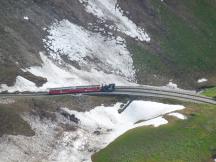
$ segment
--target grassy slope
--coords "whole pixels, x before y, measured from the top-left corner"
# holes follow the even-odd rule
[[[196,162],[211,161],[212,156],[216,153],[216,110],[216,106],[193,105],[188,106],[193,108],[189,111],[185,113],[189,115],[189,119],[182,121],[174,121],[167,125],[158,128],[146,127],[138,128],[130,131],[116,140],[106,148],[98,153],[93,157],[93,162]]]
[[[135,54],[133,58],[134,64],[136,71],[137,75],[137,79],[139,83],[153,85],[160,85],[162,81],[162,79],[158,80],[154,80],[157,79],[153,76],[155,75],[159,76],[160,74],[158,73],[162,73],[162,74],[166,73],[167,68],[165,64],[162,63],[159,57],[156,56],[158,55],[154,55],[147,50],[146,50],[142,47],[136,44],[131,44],[130,47],[129,47],[132,53]],[[164,82],[164,84],[166,83],[168,82]]]
[[[185,12],[191,12],[188,14],[192,15],[192,22],[186,21],[172,13],[167,6],[161,6],[160,12],[162,21],[166,24],[167,28],[167,34],[163,41],[163,46],[165,50],[170,57],[174,62],[174,63],[179,69],[183,69],[199,71],[200,70],[207,71],[215,69],[216,59],[211,59],[215,57],[216,46],[215,48],[214,44],[216,43],[216,28],[213,28],[213,26],[216,26],[216,13],[210,3],[206,2],[206,0],[198,1],[192,1],[194,2],[182,1],[182,2],[187,8]]]
[[[151,21],[155,21],[155,24],[160,24],[160,30],[156,32],[151,32],[151,37],[159,43],[161,47],[160,53],[154,52],[151,50],[147,52],[141,48],[136,49],[138,50],[133,50],[134,56],[134,62],[137,69],[140,69],[141,72],[138,74],[142,76],[142,71],[146,72],[145,71],[145,67],[142,68],[139,63],[140,61],[139,57],[141,52],[143,55],[143,61],[147,56],[147,60],[154,60],[156,55],[159,61],[155,61],[147,62],[147,66],[152,67],[157,67],[156,71],[160,74],[161,71],[163,75],[167,73],[168,76],[178,79],[180,78],[182,82],[186,83],[185,79],[193,85],[197,79],[202,76],[209,76],[213,75],[216,71],[216,61],[215,57],[216,47],[216,2],[212,0],[184,0],[180,1],[174,0],[168,0],[162,3],[156,0],[151,2],[153,6],[155,15],[153,20]]]
[[[201,94],[209,97],[216,97],[216,87],[212,87],[214,88],[211,88],[204,90],[205,91]]]

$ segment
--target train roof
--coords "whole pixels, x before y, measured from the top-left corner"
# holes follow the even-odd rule
[[[93,87],[91,88],[98,87],[102,87],[99,85],[89,85],[85,86],[77,86],[65,87],[51,88],[47,89],[50,90],[58,90],[67,89],[71,89],[84,88],[89,88]]]

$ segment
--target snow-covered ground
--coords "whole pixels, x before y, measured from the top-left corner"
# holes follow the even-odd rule
[[[127,49],[125,40],[120,37],[113,37],[108,39],[100,34],[98,33],[93,33],[85,29],[66,20],[54,23],[47,31],[49,34],[44,40],[44,45],[49,52],[48,57],[40,51],[39,55],[43,62],[41,66],[27,68],[22,70],[31,72],[32,74],[46,78],[48,82],[40,88],[36,87],[34,83],[20,76],[17,77],[15,85],[9,88],[6,84],[0,85],[0,91],[8,90],[9,92],[20,91],[39,91],[48,88],[65,86],[97,84],[108,83],[115,83],[120,85],[131,84],[130,82],[136,82],[135,70],[133,66],[133,61],[131,55]],[[67,63],[61,58],[66,56],[69,61],[74,62],[71,64]]]
[[[174,112],[175,113],[170,113],[167,115],[175,117],[179,119],[184,120],[188,118],[182,114]]]
[[[57,115],[58,122],[50,121],[42,121],[35,117],[24,115],[23,118],[29,122],[36,134],[34,137],[12,136],[5,136],[0,139],[0,161],[9,162],[18,160],[31,162],[36,161],[44,161],[49,162],[53,161],[58,162],[91,162],[91,155],[103,148],[122,134],[131,129],[136,127],[152,125],[156,127],[168,123],[168,121],[162,117],[163,115],[171,112],[184,109],[184,106],[163,104],[154,102],[137,100],[139,101],[133,101],[125,111],[120,114],[118,113],[121,103],[117,103],[113,106],[98,106],[90,111],[82,112],[73,111],[66,108],[61,108],[70,115],[74,115],[81,121],[77,124],[69,120],[58,114]],[[75,127],[75,129],[73,130],[62,131],[61,125],[66,123]]]
[[[79,0],[85,7],[87,12],[91,13],[104,23],[104,26],[111,28],[107,36],[101,34],[100,32],[106,30],[101,25],[98,32],[94,32],[90,31],[86,28],[77,25],[67,20],[57,21],[47,28],[48,35],[43,40],[45,46],[49,53],[49,57],[57,63],[50,68],[51,60],[45,61],[44,56],[40,55],[44,63],[43,67],[34,67],[26,69],[35,75],[44,77],[48,79],[48,83],[43,87],[50,87],[66,85],[77,85],[109,83],[114,82],[117,84],[131,84],[128,82],[136,82],[135,69],[134,69],[132,57],[126,46],[126,41],[121,37],[116,34],[114,37],[115,29],[127,35],[140,41],[150,41],[150,37],[148,35],[143,29],[139,27],[124,15],[116,0],[106,0],[102,1],[94,0]],[[62,71],[63,68],[67,70],[60,75],[56,74],[53,78],[50,74],[54,69],[59,69],[55,71]],[[72,65],[66,64],[63,60],[65,57],[72,62]],[[106,20],[113,22],[113,25],[106,24]],[[54,77],[60,79],[57,82]]]
[[[98,0],[79,0],[85,7],[87,12],[88,12],[94,15],[98,18],[105,23],[108,20],[114,23],[113,25],[110,25],[110,29],[115,29],[133,38],[136,38],[137,40],[149,42],[150,41],[150,37],[149,36],[145,31],[145,30],[137,26],[134,22],[124,15],[124,11],[122,10],[117,2],[117,0],[102,0],[104,1]]]
[[[57,124],[48,120],[42,120],[41,121],[39,117],[32,116],[26,114],[22,116],[24,120],[26,120],[30,125],[35,132],[35,136],[31,137],[27,137],[19,135],[20,136],[5,135],[2,137],[0,137],[0,162],[34,162],[38,161],[43,162],[43,161],[51,152],[54,148],[55,143],[56,139],[55,137],[57,134],[55,130],[57,128]]]
[[[37,89],[36,84],[26,79],[21,76],[17,76],[16,80],[15,85],[10,87],[5,84],[2,84],[1,87],[0,92],[5,91],[7,91],[11,93],[17,91],[23,92],[26,91],[39,91],[39,89]]]
[[[178,89],[178,85],[174,83],[171,81],[166,85],[168,88],[174,89]]]
[[[108,38],[98,33],[94,33],[87,30],[66,20],[61,21],[53,24],[48,31],[49,35],[44,41],[45,45],[50,52],[50,56],[54,59],[59,61],[61,63],[60,58],[62,55],[67,56],[70,61],[77,62],[82,70],[86,70],[87,71],[93,69],[97,71],[103,71],[107,73],[110,73],[125,77],[129,80],[135,81],[135,71],[133,65],[133,61],[131,55],[127,49],[125,40],[120,37],[114,38],[116,37]]]
[[[28,16],[24,16],[23,19],[28,21],[29,19],[29,17]]]
[[[197,83],[201,83],[206,82],[209,80],[205,78],[200,78],[202,79],[199,79],[198,78]]]
[[[38,67],[31,67],[23,70],[28,71],[37,76],[41,76],[47,78],[48,82],[41,89],[59,86],[64,86],[105,83],[109,83],[113,82],[121,84],[127,84],[130,82],[136,82],[135,69],[134,69],[132,57],[126,45],[126,41],[117,33],[119,32],[136,39],[138,41],[143,41],[150,42],[150,37],[142,28],[138,26],[124,14],[124,12],[129,13],[122,10],[116,0],[105,0],[101,1],[97,0],[80,0],[80,5],[84,5],[86,12],[93,14],[98,20],[94,25],[98,26],[99,32],[91,32],[88,27],[83,27],[68,21],[69,20],[64,19],[60,21],[53,22],[50,27],[42,28],[49,34],[43,38],[44,46],[47,50],[46,56],[40,52],[39,57],[41,57],[43,64]],[[20,76],[17,76],[16,83],[13,87],[9,87],[6,85],[0,85],[0,91],[7,90],[11,92],[16,91],[36,91],[40,90],[35,85],[35,84]],[[109,28],[108,35],[100,34]],[[29,20],[29,16],[24,16],[23,20]],[[65,58],[68,60],[65,62]]]
[[[128,81],[124,78],[120,76],[113,74],[107,74],[102,71],[97,71],[96,69],[92,69],[88,71],[79,70],[70,65],[67,65],[67,68],[57,66],[53,61],[42,53],[40,53],[41,58],[43,62],[42,66],[38,66],[27,68],[29,69],[24,69],[24,71],[28,71],[37,76],[41,76],[42,77],[47,78],[48,82],[43,85],[42,87],[38,87],[32,82],[26,79],[21,76],[16,77],[16,82],[14,86],[10,87],[5,84],[1,84],[0,92],[3,91],[13,92],[18,91],[22,92],[25,91],[34,91],[34,92],[47,90],[47,88],[58,87],[62,87],[78,85],[88,85],[106,83],[115,83],[119,85],[133,85],[135,84]]]

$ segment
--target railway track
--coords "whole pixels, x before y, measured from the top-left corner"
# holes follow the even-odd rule
[[[108,92],[110,93],[105,92],[91,93],[86,95],[117,95],[136,96],[149,97],[164,98],[180,100],[184,101],[188,101],[197,103],[212,104],[216,105],[216,100],[215,100],[212,98],[204,96],[202,96],[196,93],[197,92],[182,90],[177,90],[160,87],[140,86],[117,86],[114,92]]]
[[[0,93],[0,97],[20,97],[18,96],[23,97],[21,96],[26,97],[34,97],[39,96],[37,97],[42,96],[48,96],[49,95],[48,92],[35,92],[29,93],[31,92],[25,93],[26,92],[22,93]]]
[[[134,96],[152,97],[159,98],[164,98],[180,100],[193,102],[197,103],[212,104],[216,105],[216,100],[213,99],[213,98],[202,96],[196,93],[197,92],[182,90],[171,89],[164,87],[144,86],[116,86],[115,91],[111,92],[99,92],[83,93],[81,94],[88,95],[98,95],[96,96],[104,95],[108,95],[110,96],[115,95]],[[30,97],[49,96],[53,96],[48,94],[48,92],[38,92],[32,93],[28,92],[30,93],[3,93],[5,94],[0,93],[0,97],[15,97],[19,96]],[[70,94],[62,94],[65,95],[72,95]],[[54,95],[57,96],[63,96],[61,95]]]
[[[208,97],[200,95],[193,91],[177,90],[170,89],[170,90],[166,88],[164,90],[163,88],[159,89],[160,88],[155,89],[142,87],[117,87],[116,90],[118,92],[144,92],[149,93],[147,92],[151,93],[153,92],[155,93],[167,95],[166,94],[178,95],[187,96],[192,96],[198,98],[204,99],[208,99],[212,100],[212,98],[210,97]]]

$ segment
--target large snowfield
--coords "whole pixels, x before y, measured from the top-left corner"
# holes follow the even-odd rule
[[[31,126],[36,133],[36,135],[32,137],[16,136],[5,136],[1,138],[0,153],[0,161],[8,162],[15,161],[30,161],[28,162],[39,161],[74,162],[91,162],[91,155],[103,148],[125,132],[136,127],[152,125],[156,127],[167,123],[169,122],[162,116],[171,112],[184,109],[184,106],[178,105],[171,105],[147,101],[136,100],[132,102],[124,112],[120,114],[118,113],[121,103],[116,103],[115,105],[106,107],[104,106],[99,106],[89,111],[83,112],[79,112],[63,108],[62,109],[80,120],[78,124],[64,118],[59,114],[55,114],[59,117],[57,122],[45,121],[40,120],[27,114],[23,115],[23,117]],[[74,130],[62,131],[61,126],[63,123],[68,124],[74,127]]]

